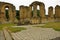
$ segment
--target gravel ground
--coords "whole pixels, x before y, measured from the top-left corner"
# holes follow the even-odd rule
[[[3,32],[4,31],[0,31],[0,40],[5,40],[5,38]]]
[[[12,33],[11,33],[13,38],[15,39],[13,40],[48,40],[53,39],[57,37],[60,37],[60,31],[55,31],[55,30],[51,28],[47,28],[35,27],[29,26],[24,26],[28,29],[26,30],[24,30],[20,32]],[[25,27],[23,26],[18,26],[21,27]]]

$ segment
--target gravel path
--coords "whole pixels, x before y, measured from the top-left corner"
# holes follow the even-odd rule
[[[3,32],[4,31],[0,31],[0,40],[5,40],[5,38]]]
[[[13,36],[14,40],[48,40],[53,39],[57,37],[60,37],[60,31],[56,31],[51,28],[46,28],[34,27],[29,27],[31,26],[27,27],[29,26],[25,27],[28,29],[26,30],[24,30],[20,32],[12,33],[12,38]]]

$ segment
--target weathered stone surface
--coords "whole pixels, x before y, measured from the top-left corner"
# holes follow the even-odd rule
[[[40,22],[40,18],[32,18],[30,21],[31,24],[39,24]]]
[[[28,22],[28,23],[37,24],[37,23],[46,23],[47,22],[47,20],[51,22],[51,21],[54,21],[55,20],[55,21],[60,21],[60,6],[58,5],[55,7],[55,17],[54,16],[53,13],[54,11],[53,11],[53,7],[50,7],[48,8],[48,15],[46,19],[46,15],[45,15],[45,4],[42,2],[35,1],[28,6],[23,6],[22,4],[21,6],[19,7],[19,21],[18,20],[16,20],[16,16],[17,14],[16,14],[15,6],[13,4],[10,4],[10,3],[0,2],[0,23],[6,23],[6,22],[11,22],[14,23],[14,22],[19,22],[23,24],[26,24]],[[5,11],[7,7],[9,10],[8,11],[9,18],[8,19],[6,17]],[[37,9],[37,6],[39,6],[39,12],[40,12],[38,17],[38,13],[37,13],[38,11],[37,11],[38,9]],[[32,10],[32,9],[34,9]],[[32,13],[32,12],[34,12]],[[54,19],[54,18],[56,18]],[[36,20],[36,19],[38,19]],[[7,21],[7,20],[9,20]],[[38,20],[38,22],[37,21]],[[31,22],[31,21],[33,21]]]
[[[53,7],[52,6],[48,8],[48,20],[49,22],[54,21],[54,16],[53,11]]]
[[[40,20],[40,23],[45,23],[46,22],[45,11],[45,7],[44,3],[36,1],[34,2],[29,6],[32,6],[33,7],[33,20],[36,21],[38,20],[34,20],[35,18],[39,18],[37,19]],[[40,14],[39,12],[40,18],[37,14],[37,7],[39,4]]]
[[[58,4],[55,8],[55,15],[56,21],[60,21],[60,6]]]
[[[1,17],[1,22],[4,23],[8,20],[10,21],[8,22],[14,22],[15,18],[15,15],[13,14],[16,14],[16,11],[14,11],[15,9],[14,5],[9,3],[1,2],[0,6],[1,4],[0,9],[0,14],[4,16],[5,17]],[[5,7],[6,8],[10,9],[8,11],[9,15],[8,13],[9,16],[9,19],[6,18],[5,9],[6,11]]]
[[[40,5],[40,13],[41,23],[46,23],[46,19],[45,12],[45,7],[44,3],[40,3],[39,7]]]

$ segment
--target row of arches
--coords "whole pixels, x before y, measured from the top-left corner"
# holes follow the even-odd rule
[[[0,21],[1,23],[12,22],[13,23],[19,20],[21,23],[24,23],[24,21],[29,21],[30,23],[40,23],[40,22],[43,23],[48,20],[50,21],[53,20],[54,22],[53,7],[50,7],[48,8],[48,16],[46,17],[46,15],[45,15],[45,6],[44,3],[36,1],[32,3],[29,6],[24,6],[23,5],[19,7],[19,12],[18,12],[19,14],[18,14],[18,17],[19,19],[17,20],[17,18],[16,18],[16,9],[15,9],[15,6],[13,4],[10,4],[10,3],[0,2]],[[60,10],[60,6],[57,5],[55,9],[55,18],[58,20],[60,19],[60,15],[59,14],[60,14],[60,11],[59,10]],[[6,14],[6,11],[7,11],[7,14]],[[37,7],[39,7],[37,8]],[[39,9],[39,10],[38,9]],[[8,10],[8,11],[7,10]],[[37,10],[38,10],[38,11]]]

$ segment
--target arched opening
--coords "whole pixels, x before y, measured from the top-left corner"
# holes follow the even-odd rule
[[[17,20],[20,20],[19,15],[19,10],[16,10],[16,16]]]
[[[9,7],[6,6],[5,9],[5,13],[6,21],[9,21]]]
[[[32,18],[33,16],[33,5],[32,7]]]
[[[39,16],[40,12],[40,8],[38,4],[37,6],[37,16]]]

